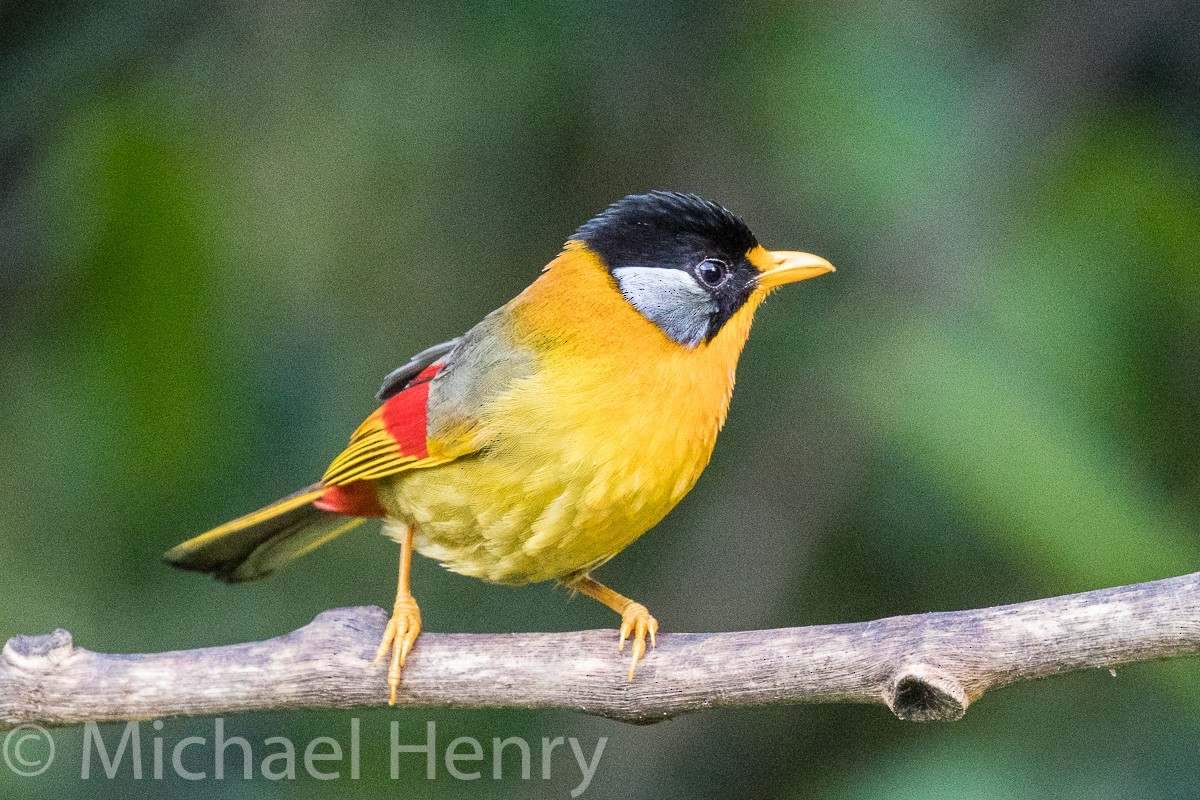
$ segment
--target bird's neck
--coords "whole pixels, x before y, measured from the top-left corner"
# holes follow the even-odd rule
[[[733,387],[737,362],[749,332],[759,298],[747,302],[712,340],[689,349],[671,339],[623,298],[613,278],[596,255],[577,243],[571,243],[530,287],[513,300],[510,308],[518,341],[536,355],[540,370],[566,393],[586,396],[596,414],[608,409],[615,413],[645,413],[648,419],[685,421],[710,447],[724,421]],[[656,406],[642,410],[639,402]]]

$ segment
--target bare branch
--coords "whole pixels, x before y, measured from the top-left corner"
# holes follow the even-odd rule
[[[491,635],[423,633],[406,666],[398,706],[564,708],[635,723],[649,723],[701,708],[808,702],[881,702],[903,720],[955,720],[988,689],[1066,672],[1176,656],[1200,651],[1200,572],[1183,577],[986,609],[904,616],[863,623],[712,634],[663,634],[630,683],[612,630]],[[26,723],[53,725],[274,709],[331,708],[384,704],[387,694],[383,666],[369,666],[387,616],[377,607],[330,610],[294,633],[261,642],[146,655],[108,655],[74,647],[68,632],[10,638],[0,657],[0,729]]]

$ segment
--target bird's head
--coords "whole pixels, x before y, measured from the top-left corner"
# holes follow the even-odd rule
[[[691,194],[656,191],[625,197],[580,227],[570,239],[588,248],[607,269],[623,298],[674,342],[691,349],[714,339],[737,312],[748,308],[751,313],[766,295],[780,286],[834,271],[833,266],[817,256],[795,251],[770,251],[761,246],[744,222],[722,206]]]

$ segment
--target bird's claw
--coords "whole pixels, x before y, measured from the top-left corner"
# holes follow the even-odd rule
[[[394,607],[393,614],[386,627],[383,637],[371,666],[377,665],[391,650],[391,656],[387,677],[389,689],[389,705],[395,705],[396,697],[403,665],[421,630],[421,618],[419,609],[414,598],[410,597],[398,598]]]
[[[631,664],[628,674],[628,680],[632,681],[638,661],[643,657],[646,651],[646,637],[649,636],[651,647],[656,646],[655,638],[658,627],[658,623],[645,606],[639,603],[631,603],[622,614],[622,622],[620,630],[619,652],[623,652],[626,641],[632,633],[633,638],[631,648]]]

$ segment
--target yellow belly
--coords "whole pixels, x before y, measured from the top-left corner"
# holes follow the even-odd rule
[[[526,421],[519,429],[510,429],[491,448],[443,465],[398,475],[384,487],[385,505],[396,518],[413,523],[415,549],[454,571],[496,582],[521,583],[547,580],[594,568],[616,554],[660,520],[689,491],[709,459],[720,423],[719,408],[708,414],[707,425],[689,424],[640,399],[616,392],[585,405],[568,403],[555,414],[545,398],[559,394],[534,380],[507,398],[503,404],[508,419]],[[697,407],[683,415],[696,421]],[[582,415],[562,409],[587,409]]]
[[[709,460],[732,393],[735,367],[757,303],[746,304],[713,341],[689,350],[671,341],[619,296],[606,272],[582,254],[569,252],[506,309],[514,321],[512,345],[536,356],[536,372],[513,383],[479,410],[479,428],[488,443],[477,453],[437,466],[401,473],[380,482],[380,499],[393,519],[413,525],[415,549],[457,572],[501,583],[525,583],[564,577],[604,563],[659,521],[691,488]]]
[[[592,468],[548,459],[537,465],[528,458],[472,457],[405,476],[391,483],[389,509],[399,518],[414,523],[414,543],[417,551],[460,573],[500,583],[524,583],[553,579],[592,569],[615,555],[658,521],[679,501],[694,481],[694,477],[667,483],[630,464],[627,468]],[[688,471],[698,476],[699,468]]]

